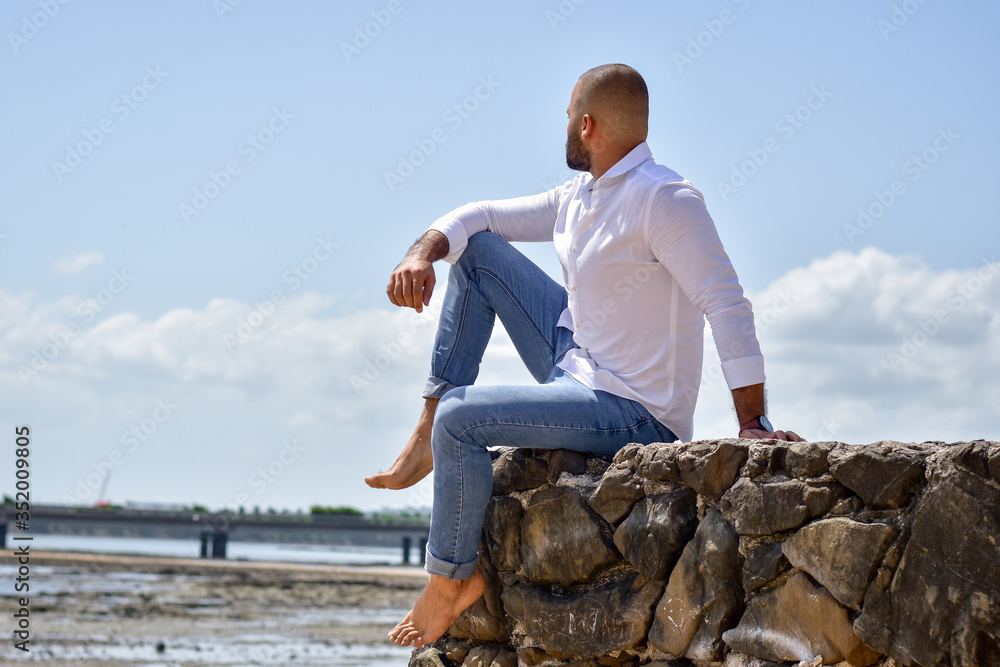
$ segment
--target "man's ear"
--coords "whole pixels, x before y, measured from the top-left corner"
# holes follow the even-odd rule
[[[584,114],[581,120],[582,125],[581,130],[581,138],[591,138],[595,129],[594,119],[588,114]]]

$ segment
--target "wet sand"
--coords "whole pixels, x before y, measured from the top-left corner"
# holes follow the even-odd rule
[[[0,559],[5,584],[0,592],[0,614],[5,619],[6,639],[0,647],[0,665],[20,664],[27,659],[34,664],[89,667],[220,665],[311,665],[406,666],[410,650],[392,645],[385,636],[418,597],[428,575],[417,567],[365,567],[53,552],[32,552],[30,564],[30,654],[13,649],[11,616],[18,608],[14,583],[17,562],[9,556]]]

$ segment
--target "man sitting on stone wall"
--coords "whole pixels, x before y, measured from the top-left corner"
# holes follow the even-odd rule
[[[433,509],[426,555],[427,585],[411,611],[388,635],[396,644],[420,646],[436,639],[484,592],[484,579],[476,568],[477,549],[492,485],[491,447],[565,448],[610,457],[626,444],[689,440],[701,377],[704,321],[708,318],[737,413],[740,437],[802,440],[793,432],[776,431],[765,418],[764,369],[751,309],[699,191],[677,173],[654,162],[647,144],[648,94],[644,79],[631,67],[613,63],[586,71],[574,86],[568,109],[567,165],[583,173],[563,185],[538,195],[464,205],[434,222],[391,275],[387,291],[391,303],[420,310],[429,303],[435,283],[433,262],[443,259],[452,265],[425,390],[425,404],[413,435],[390,470],[365,478],[371,487],[398,489],[411,486],[435,469]],[[538,385],[473,385],[497,314]],[[510,241],[552,241],[563,270],[564,288],[510,245]]]

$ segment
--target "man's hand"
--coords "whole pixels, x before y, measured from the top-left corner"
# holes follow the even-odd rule
[[[804,439],[791,431],[786,431],[778,430],[773,432],[769,432],[762,429],[749,429],[739,432],[739,438],[757,439],[774,439],[788,441],[804,441]]]
[[[413,307],[417,312],[422,312],[423,307],[429,305],[430,300],[436,280],[432,262],[408,255],[396,268],[391,275],[387,289],[387,293],[390,301],[397,306]]]
[[[449,242],[444,234],[435,230],[430,230],[412,245],[403,261],[392,272],[386,291],[390,301],[397,306],[414,308],[418,312],[422,312],[423,307],[428,305],[436,282],[433,262],[446,257],[449,252]]]

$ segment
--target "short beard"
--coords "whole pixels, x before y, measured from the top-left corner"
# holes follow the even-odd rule
[[[566,149],[566,162],[568,167],[573,170],[582,171],[590,171],[591,167],[591,156],[578,135],[571,134],[567,136]]]

